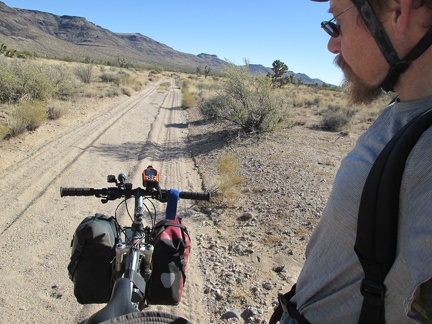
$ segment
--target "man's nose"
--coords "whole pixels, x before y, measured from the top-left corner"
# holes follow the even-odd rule
[[[340,54],[340,45],[341,37],[339,36],[337,37],[330,37],[330,39],[328,43],[328,49],[331,53],[336,54]]]

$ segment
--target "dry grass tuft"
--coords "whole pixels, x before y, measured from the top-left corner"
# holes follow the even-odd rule
[[[238,197],[240,192],[239,187],[244,181],[243,177],[238,174],[238,171],[241,166],[241,162],[234,156],[229,154],[223,154],[219,160],[218,165],[218,170],[220,182],[217,192],[215,196],[215,204],[217,200],[228,206],[234,206],[238,201]]]

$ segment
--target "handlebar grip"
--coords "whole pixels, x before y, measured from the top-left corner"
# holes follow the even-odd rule
[[[206,200],[209,201],[211,197],[210,192],[187,192],[181,191],[179,197],[182,199],[202,200]]]
[[[96,192],[98,191],[93,188],[62,188],[61,186],[60,191],[60,193],[61,197],[68,196],[93,196],[98,193]]]

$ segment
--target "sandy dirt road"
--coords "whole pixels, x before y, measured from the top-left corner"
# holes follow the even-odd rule
[[[13,164],[0,171],[0,201],[2,208],[0,219],[0,242],[1,246],[0,269],[0,323],[75,323],[84,319],[102,306],[98,305],[83,306],[77,303],[73,294],[73,285],[68,277],[66,268],[69,261],[71,237],[76,227],[85,216],[100,212],[112,215],[117,204],[114,202],[102,205],[98,199],[87,197],[60,197],[59,187],[107,187],[106,175],[124,172],[128,177],[128,181],[141,186],[141,172],[149,163],[161,171],[161,187],[193,191],[201,191],[201,180],[186,149],[187,133],[187,123],[186,116],[180,107],[181,93],[173,79],[165,79],[147,87],[139,93],[70,128],[55,139],[34,148]],[[188,318],[195,323],[207,323],[208,315],[201,298],[205,283],[192,250],[185,290],[181,306],[165,309]],[[191,218],[187,222],[193,236],[199,221],[194,219],[190,201],[182,201],[178,207]],[[168,91],[160,91],[160,82],[171,82]],[[126,218],[121,218],[121,222],[127,226]]]

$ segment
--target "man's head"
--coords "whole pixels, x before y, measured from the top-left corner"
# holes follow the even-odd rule
[[[423,54],[432,44],[432,18],[432,0],[330,0],[330,11],[336,19],[331,21],[338,32],[334,33],[324,28],[331,36],[328,47],[331,52],[338,55],[335,60],[336,64],[341,67],[345,75],[345,82],[348,87],[353,101],[359,103],[366,103],[374,99],[380,92],[380,87],[387,91],[392,90],[397,85],[401,75],[409,68],[411,63]],[[327,27],[330,23],[324,22],[323,27]],[[319,2],[325,2],[328,0],[311,0]]]

